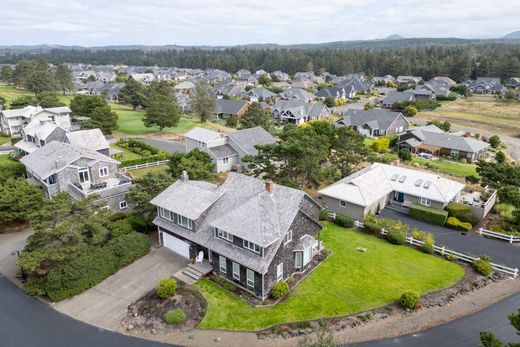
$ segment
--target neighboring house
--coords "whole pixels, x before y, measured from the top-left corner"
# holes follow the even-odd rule
[[[15,137],[20,136],[23,128],[35,119],[44,121],[49,120],[52,124],[56,124],[65,129],[69,129],[71,125],[70,114],[71,110],[67,107],[43,108],[39,106],[27,106],[21,109],[5,110],[0,111],[0,132]]]
[[[373,77],[371,81],[372,83],[373,84],[377,86],[385,86],[389,83],[395,83],[396,81],[396,79],[391,75],[384,75],[386,76],[378,77],[380,76]]]
[[[513,77],[509,79],[508,80],[506,83],[506,87],[513,88],[519,88],[520,86],[520,77]]]
[[[290,78],[290,76],[286,73],[278,70],[271,73],[272,76],[276,76],[277,79],[281,82],[287,82]]]
[[[153,73],[133,73],[128,77],[142,84],[147,85],[156,80],[156,79]]]
[[[15,147],[24,155],[29,154],[44,146],[51,141],[56,141],[63,142],[67,132],[68,131],[58,125],[54,124],[48,119],[34,119],[21,131],[22,139],[15,144]]]
[[[183,81],[178,84],[174,87],[174,90],[179,93],[181,93],[187,95],[191,94],[191,93],[195,88],[196,85],[194,81],[188,80],[187,81]]]
[[[485,94],[500,94],[505,93],[506,89],[500,82],[500,78],[492,77],[479,77],[475,80],[469,80],[463,83],[468,89],[468,91],[472,93]]]
[[[419,89],[411,90],[410,91],[416,100],[432,100],[436,99],[436,94],[432,91],[428,89],[424,88],[421,88],[415,87]]]
[[[292,87],[295,88],[308,89],[313,88],[315,87],[315,83],[313,81],[309,80],[301,80],[299,81],[293,81],[292,83]]]
[[[217,97],[217,99],[221,99],[225,96],[227,96],[235,98],[241,97],[245,91],[245,89],[242,84],[243,83],[231,82],[224,82],[222,83],[217,85],[211,88],[211,92],[215,94]]]
[[[281,93],[279,93],[279,97],[282,99],[286,100],[295,99],[300,100],[306,102],[311,102],[315,100],[315,96],[312,94],[303,89],[291,87],[287,89]]]
[[[368,137],[377,137],[392,134],[401,134],[409,129],[410,123],[402,113],[376,109],[368,110],[364,110],[348,109],[336,123],[336,127],[341,126],[346,126],[351,128],[361,134]]]
[[[51,198],[61,192],[67,192],[77,200],[82,200],[91,195],[97,195],[96,204],[106,203],[109,208],[116,211],[129,209],[125,197],[131,185],[131,179],[117,171],[119,162],[98,152],[61,142],[53,141],[43,147],[23,157],[20,161],[26,168],[29,183],[40,186],[43,190],[46,197]]]
[[[321,103],[310,103],[300,100],[292,99],[290,100],[277,100],[272,108],[273,118],[277,120],[282,124],[286,123],[300,125],[312,120],[323,119],[329,119],[331,114],[331,113],[327,106]]]
[[[396,81],[399,86],[404,85],[415,86],[421,83],[423,79],[421,78],[423,77],[411,76],[398,76],[396,80]]]
[[[414,94],[417,97],[416,91],[426,91],[431,93],[431,99],[436,100],[438,95],[439,96],[446,97],[450,94],[450,90],[448,85],[442,81],[438,81],[432,80],[429,81],[416,87]]]
[[[214,273],[227,279],[263,300],[269,296],[272,287],[276,282],[285,280],[295,273],[301,273],[307,270],[312,259],[319,251],[319,235],[322,228],[318,221],[320,206],[303,191],[237,173],[230,173],[224,184],[218,185],[202,181],[191,181],[185,172],[180,179],[152,200],[151,204],[157,206],[157,216],[154,222],[158,227],[159,238],[161,245],[188,259],[193,259],[202,252],[203,256],[203,263],[210,263]]]
[[[455,81],[448,77],[442,76],[437,76],[435,77],[434,77],[428,82],[432,83],[437,82],[441,82],[447,85],[448,87],[449,88],[457,84]]]
[[[412,153],[419,153],[424,152],[433,154],[439,156],[444,156],[473,161],[482,157],[486,152],[489,146],[488,143],[472,138],[446,133],[434,125],[425,126],[411,129],[405,134],[401,135],[397,143],[398,148],[409,148]]]
[[[450,202],[460,200],[462,191],[465,185],[434,174],[401,167],[377,163],[373,164],[319,191],[326,208],[331,212],[347,215],[357,220],[363,221],[366,214],[370,212],[375,214],[389,204],[406,207],[416,203],[441,210]]]
[[[367,94],[371,92],[371,90],[372,86],[370,82],[364,80],[361,75],[355,74],[351,74],[346,77],[340,81],[336,83],[336,87],[341,87],[346,89],[352,88],[358,93],[362,93]]]
[[[231,116],[235,116],[239,118],[246,112],[249,106],[249,102],[242,100],[237,100],[239,101],[232,100],[218,99],[216,102],[216,114],[219,119],[224,118],[228,118]]]
[[[416,101],[416,98],[413,92],[409,91],[399,92],[401,91],[390,91],[383,99],[381,103],[383,108],[389,108],[393,105],[397,103],[407,102],[411,102]]]
[[[277,94],[276,94],[265,88],[261,87],[257,87],[245,92],[243,95],[246,97],[252,102],[267,101],[274,98]]]
[[[89,150],[96,151],[106,156],[110,156],[110,147],[109,143],[101,131],[102,130],[95,128],[97,129],[80,130],[66,133],[64,140],[64,142],[75,146],[84,148]]]
[[[273,87],[279,88],[284,91],[290,88],[291,88],[291,84],[285,81],[281,81],[283,82],[272,82],[271,85]]]
[[[242,158],[248,155],[257,155],[256,145],[274,144],[277,140],[264,129],[260,127],[238,130],[233,132],[224,134],[203,128],[195,127],[185,135],[185,141],[187,153],[196,148],[209,154],[212,158],[215,164],[215,172],[224,172],[243,169]]]
[[[338,87],[336,86],[328,88],[324,88],[315,93],[316,97],[324,99],[328,97],[334,98],[335,100],[340,99],[353,99],[356,95],[355,87],[351,84],[344,87]]]

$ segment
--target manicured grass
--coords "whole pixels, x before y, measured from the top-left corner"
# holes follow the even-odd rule
[[[7,144],[5,143],[10,143],[11,141],[10,137],[2,136],[0,136],[0,145]]]
[[[159,165],[153,167],[140,169],[134,170],[129,171],[135,179],[136,178],[140,178],[148,173],[152,172],[157,173],[164,172],[168,169],[168,165]]]
[[[113,149],[118,150],[123,152],[123,157],[119,160],[132,160],[142,158],[142,156],[126,149],[115,144],[111,144],[110,147]]]
[[[429,120],[435,119],[446,120],[465,126],[476,128],[493,132],[502,133],[512,135],[518,135],[520,132],[520,102],[514,102],[508,103],[495,100],[495,96],[489,96],[476,95],[463,99],[459,99],[454,102],[450,102],[431,112],[419,112],[416,117]]]
[[[22,96],[34,96],[34,94],[23,89],[17,88],[4,84],[0,84],[0,95],[6,99],[6,107],[8,108],[11,102],[16,99]],[[71,100],[73,96],[69,95],[64,95],[57,93],[58,96],[61,102],[66,103],[64,104],[69,105]]]
[[[368,147],[372,148],[373,142],[374,144],[375,139],[367,137],[365,137],[364,142],[364,144]]]
[[[428,168],[428,167],[437,169],[444,173],[452,174],[457,175],[463,177],[470,175],[479,176],[476,171],[476,165],[472,164],[467,164],[449,160],[441,158],[434,160],[430,160],[417,157],[413,156],[411,163],[414,164],[419,164],[424,167]],[[394,160],[398,158],[397,154],[393,152],[384,153],[384,157],[388,160]]]
[[[415,290],[422,293],[448,287],[463,277],[464,271],[460,266],[430,255],[427,255],[406,246],[396,246],[373,236],[327,223],[322,235],[325,246],[333,253],[290,294],[289,298],[273,307],[265,308],[254,308],[206,279],[198,281],[195,285],[208,301],[208,312],[198,327],[205,329],[258,330],[282,323],[340,316],[362,311],[395,302],[405,290]],[[367,252],[356,251],[355,247],[367,247]]]

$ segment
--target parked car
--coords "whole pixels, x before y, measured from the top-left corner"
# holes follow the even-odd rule
[[[419,153],[418,156],[419,157],[424,159],[428,159],[429,160],[433,158],[433,155],[429,153],[421,152],[423,153]]]

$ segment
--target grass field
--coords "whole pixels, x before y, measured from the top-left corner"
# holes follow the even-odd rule
[[[12,86],[9,86],[5,84],[0,84],[0,96],[5,97],[8,106],[14,100],[22,96],[34,96],[34,94],[27,91],[23,89],[16,88]],[[68,105],[73,96],[69,95],[65,95],[58,94],[60,101]]]
[[[160,165],[152,167],[140,169],[129,171],[135,179],[136,178],[140,178],[147,174],[151,172],[156,173],[164,172],[168,169],[168,165]]]
[[[0,145],[6,144],[11,142],[11,139],[8,137],[4,136],[0,136]]]
[[[442,106],[433,111],[427,112],[419,112],[416,117],[429,120],[435,119],[446,120],[465,126],[510,135],[516,135],[520,134],[520,102],[515,102],[507,103],[498,101],[492,96],[487,96],[477,95],[464,99],[460,99]]]
[[[142,156],[126,149],[115,144],[112,144],[109,146],[113,149],[118,150],[122,152],[123,156],[121,159],[122,160],[132,160],[142,158]]]
[[[198,281],[195,285],[208,301],[208,311],[198,328],[209,329],[246,330],[260,330],[277,324],[298,321],[341,316],[385,305],[397,301],[404,290],[416,290],[423,293],[447,287],[455,283],[463,277],[464,271],[460,266],[436,257],[425,254],[406,246],[396,246],[378,238],[354,230],[346,229],[327,223],[326,228],[322,233],[322,239],[326,247],[333,252],[325,261],[289,294],[289,298],[272,307],[255,308],[206,279]],[[358,252],[355,247],[367,247],[367,252]]]

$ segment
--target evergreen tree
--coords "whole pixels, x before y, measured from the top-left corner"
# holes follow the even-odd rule
[[[192,109],[195,113],[199,115],[201,122],[206,122],[210,117],[216,113],[216,100],[214,95],[210,91],[209,86],[205,80],[201,80],[196,83],[192,98]]]
[[[150,97],[146,109],[146,113],[143,118],[143,122],[146,127],[150,127],[157,126],[161,132],[166,127],[176,127],[180,118],[180,110],[176,103],[176,100],[173,100],[167,96],[158,94]]]
[[[257,102],[252,102],[254,103],[250,104],[247,110],[240,119],[240,124],[241,128],[252,128],[258,126],[262,126],[266,131],[271,131],[272,127],[272,121],[270,113],[269,113],[262,109],[261,105]]]
[[[55,76],[57,87],[57,89],[62,90],[64,96],[66,92],[70,92],[74,89],[73,77],[72,73],[69,68],[62,64],[58,65],[55,72]]]
[[[127,104],[131,105],[134,110],[138,107],[144,105],[146,99],[144,87],[138,82],[131,78],[129,78],[124,87],[121,88],[118,95],[119,102],[123,104]]]

